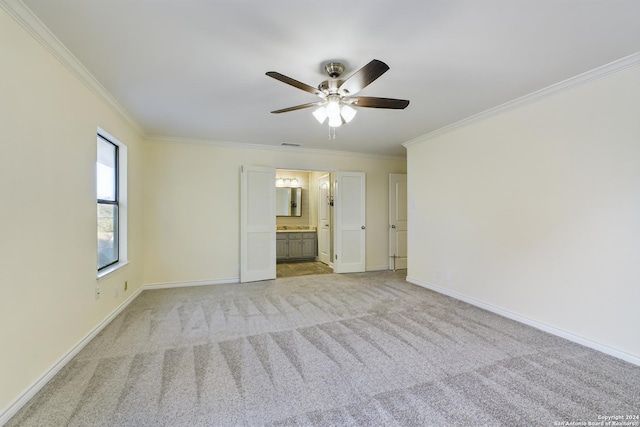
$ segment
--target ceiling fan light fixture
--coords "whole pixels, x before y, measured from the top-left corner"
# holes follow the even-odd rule
[[[329,117],[329,122],[328,120],[329,127],[336,128],[341,126],[343,122],[343,120],[341,116],[339,115],[336,117]]]
[[[341,108],[341,115],[345,122],[348,123],[356,116],[357,110],[348,105],[343,105]]]
[[[329,97],[328,102],[326,106],[326,113],[330,120],[333,119],[339,119],[340,115],[340,96],[333,95]]]
[[[321,107],[317,109],[312,113],[313,115],[320,124],[324,123],[324,122],[327,118],[327,114],[326,110],[324,106],[321,106]]]

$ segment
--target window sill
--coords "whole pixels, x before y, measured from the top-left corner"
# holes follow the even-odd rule
[[[98,272],[97,279],[98,283],[104,280],[105,280],[119,270],[129,264],[128,260],[123,262],[120,262],[116,264]]]

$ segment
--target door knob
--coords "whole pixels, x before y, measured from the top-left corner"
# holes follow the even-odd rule
[[[396,227],[396,225],[390,225],[392,226],[390,227],[395,229]]]
[[[364,230],[365,228],[365,226],[361,226],[361,229]]]

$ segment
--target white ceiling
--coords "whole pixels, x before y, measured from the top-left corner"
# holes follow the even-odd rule
[[[401,144],[460,120],[636,52],[640,51],[640,0],[422,0],[410,1],[353,0],[333,3],[302,0],[249,1],[245,0],[22,0],[130,114],[147,135],[271,145],[287,142],[302,143],[304,148],[396,155],[405,155]],[[265,76],[265,72],[274,70],[315,87],[325,78],[321,66],[330,60],[341,60],[347,66],[346,77],[375,58],[386,62],[391,69],[359,94],[412,100],[407,110],[360,109],[354,121],[338,129],[337,140],[327,141],[328,127],[316,123],[309,109],[274,115],[269,111],[318,100],[312,95]]]

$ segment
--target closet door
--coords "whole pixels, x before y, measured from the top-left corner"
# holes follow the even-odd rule
[[[241,179],[241,263],[240,279],[242,283],[255,281],[276,279],[276,207],[275,184],[275,168],[248,166],[242,166]]]

